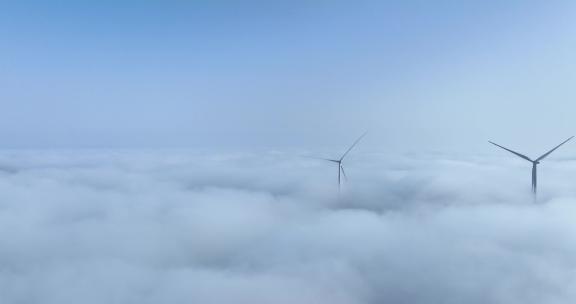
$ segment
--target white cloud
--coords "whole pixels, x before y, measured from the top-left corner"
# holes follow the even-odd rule
[[[398,156],[366,155],[350,159],[346,167],[350,180],[340,198],[336,195],[335,170],[329,163],[289,156],[282,153],[221,155],[129,152],[7,153],[0,156],[0,190],[0,303],[344,303],[572,303],[576,298],[576,220],[576,194],[571,185],[571,168],[576,166],[572,160],[549,161],[541,166],[541,204],[533,205],[529,193],[530,168],[507,158],[431,156]]]

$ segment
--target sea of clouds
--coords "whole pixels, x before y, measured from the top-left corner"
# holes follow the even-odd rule
[[[283,152],[223,153],[104,151],[16,151],[0,153],[0,304],[100,304],[104,303],[171,304],[187,303],[306,304],[412,303],[467,304],[505,303],[510,304],[575,303],[576,292],[576,160],[549,158],[539,166],[539,203],[534,203],[530,194],[530,163],[512,157],[466,156],[436,154],[396,155],[356,153],[345,164],[349,179],[338,196],[336,165]]]

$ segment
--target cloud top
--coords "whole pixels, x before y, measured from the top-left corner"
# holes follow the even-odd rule
[[[504,158],[440,156],[405,156],[359,155],[351,159],[347,168],[350,178],[341,197],[335,196],[337,168],[317,161],[275,153],[260,154],[110,153],[98,152],[42,153],[5,153],[0,156],[0,282],[0,303],[325,303],[572,303],[576,298],[576,249],[575,194],[570,184],[573,160],[550,160],[542,170],[542,203],[533,205],[529,193],[529,170],[522,163]]]

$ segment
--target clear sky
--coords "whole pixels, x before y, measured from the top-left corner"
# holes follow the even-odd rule
[[[576,132],[576,69],[576,6],[569,1],[423,0],[399,1],[339,0],[239,1],[0,1],[0,102],[2,113],[0,136],[3,148],[154,148],[187,147],[195,148],[306,147],[341,145],[369,128],[373,147],[410,151],[422,146],[440,150],[493,149],[485,144],[489,138],[536,154]]]

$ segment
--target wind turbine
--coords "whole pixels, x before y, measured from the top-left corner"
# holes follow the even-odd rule
[[[365,133],[360,136],[346,151],[339,159],[317,158],[323,160],[335,163],[338,165],[338,190],[340,193],[341,183],[341,176],[343,176],[347,181],[347,177],[342,163],[344,159],[348,154],[362,139],[367,133],[366,131]]]
[[[516,155],[519,157],[531,162],[532,164],[532,190],[535,197],[536,197],[537,189],[537,166],[540,162],[542,160],[545,158],[554,151],[567,142],[573,138],[575,136],[572,136],[561,143],[535,160],[533,160],[526,156],[504,147],[495,143],[491,141],[488,141],[492,144],[503,149]]]

